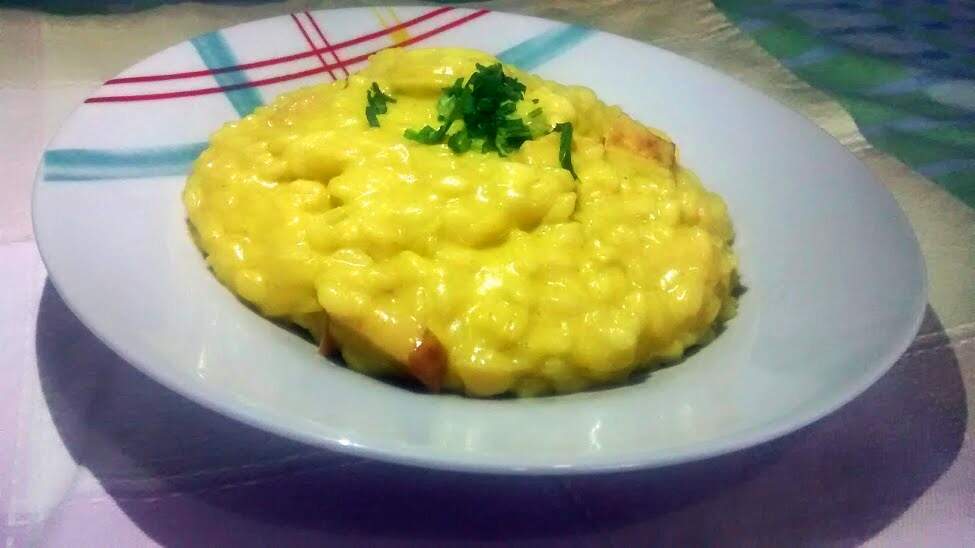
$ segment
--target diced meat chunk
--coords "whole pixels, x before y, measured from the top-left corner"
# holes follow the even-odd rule
[[[604,136],[604,143],[606,147],[613,147],[625,150],[635,155],[655,162],[669,169],[673,168],[676,164],[676,145],[664,136],[654,132],[624,114],[619,116],[609,127]]]
[[[446,350],[440,342],[430,331],[426,331],[416,347],[409,357],[406,364],[408,371],[431,392],[437,392],[441,390],[444,378],[446,374],[447,358]]]
[[[389,321],[389,317],[378,313],[375,317],[331,317],[332,322],[355,335],[375,351],[386,356],[402,366],[405,372],[420,382],[431,392],[440,392],[447,369],[447,354],[445,348],[431,331],[417,327],[410,322]],[[326,341],[327,335],[322,340],[320,349],[324,349],[334,343]]]
[[[337,342],[326,327],[322,334],[319,343],[319,352],[322,356],[327,357],[335,355],[339,349]]]

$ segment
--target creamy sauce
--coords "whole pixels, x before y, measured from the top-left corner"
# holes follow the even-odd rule
[[[379,52],[365,70],[343,81],[300,89],[219,130],[195,165],[183,195],[195,236],[215,274],[226,286],[268,316],[287,319],[306,327],[316,338],[334,340],[350,367],[370,375],[407,375],[403,357],[429,332],[442,344],[446,357],[443,387],[472,395],[565,393],[626,378],[633,370],[680,357],[687,347],[712,339],[717,324],[733,315],[736,260],[730,247],[733,231],[722,199],[705,189],[691,172],[674,163],[674,147],[664,135],[635,123],[617,108],[605,105],[587,88],[559,85],[505,66],[505,72],[528,86],[519,112],[541,107],[549,123],[570,122],[575,126],[572,157],[578,180],[559,165],[559,136],[556,132],[528,142],[508,157],[472,151],[457,155],[445,145],[426,145],[403,138],[404,129],[437,125],[436,104],[442,88],[495,60],[484,53],[454,49]],[[396,99],[375,129],[364,118],[367,90],[374,82]]]

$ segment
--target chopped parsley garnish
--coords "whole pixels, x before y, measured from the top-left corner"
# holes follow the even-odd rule
[[[520,81],[504,73],[499,63],[491,66],[476,65],[476,70],[465,83],[463,78],[458,79],[450,86],[444,89],[437,105],[439,128],[426,126],[418,130],[409,129],[403,134],[406,138],[426,144],[439,144],[446,141],[451,150],[460,153],[476,148],[483,152],[497,152],[502,157],[519,148],[524,142],[547,132],[540,108],[533,111],[526,120],[516,116],[517,102],[523,99],[526,88]],[[458,121],[463,122],[463,128],[447,137],[452,126]]]
[[[498,63],[490,66],[476,65],[476,69],[465,82],[463,78],[457,79],[451,86],[444,88],[437,104],[437,119],[440,124],[437,128],[428,125],[418,129],[406,129],[404,135],[407,139],[430,145],[446,143],[451,150],[459,154],[474,149],[483,153],[494,152],[503,157],[519,149],[524,142],[546,135],[553,130],[545,119],[541,108],[535,108],[523,117],[517,114],[517,103],[523,99],[526,89],[525,85],[516,79],[504,73],[502,65]],[[572,126],[568,123],[555,125],[554,131],[561,131],[560,162],[577,179],[571,163]],[[462,126],[451,134],[451,130],[456,122],[461,122]],[[532,100],[532,104],[538,104],[538,98]]]
[[[397,102],[394,98],[386,94],[381,90],[376,82],[373,82],[371,86],[367,91],[367,105],[365,110],[365,114],[368,122],[371,127],[379,127],[378,115],[387,113],[387,103],[393,103]]]
[[[467,130],[463,129],[451,135],[447,142],[449,148],[456,153],[460,153],[467,152],[472,147],[472,140]]]
[[[556,124],[554,131],[560,132],[560,141],[559,158],[561,166],[572,174],[574,179],[579,179],[573,167],[571,156],[571,149],[573,128],[571,122],[565,122]]]

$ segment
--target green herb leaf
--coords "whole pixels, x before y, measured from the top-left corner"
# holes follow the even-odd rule
[[[371,106],[367,106],[365,110],[365,115],[368,122],[371,127],[379,127],[379,123],[377,114],[376,109]]]
[[[443,89],[443,93],[437,103],[438,119],[443,121],[455,115],[458,100],[462,94],[463,88],[463,78],[458,78],[452,86]]]
[[[542,112],[542,108],[536,108],[527,114],[526,123],[532,139],[536,139],[549,133],[551,129]]]
[[[525,86],[516,79],[505,74],[501,63],[490,66],[476,65],[476,70],[465,83],[462,77],[444,90],[437,104],[437,117],[441,125],[437,130],[427,126],[419,130],[406,130],[404,137],[426,144],[442,144],[454,122],[463,121],[463,128],[446,140],[453,152],[461,153],[470,150],[478,142],[482,152],[496,151],[499,155],[504,156],[518,149],[526,141],[548,133],[548,128],[541,114],[541,109],[534,109],[526,121],[516,116],[517,103],[524,98]]]
[[[463,153],[469,151],[472,145],[472,141],[468,132],[465,128],[451,135],[447,143],[450,149],[456,153]]]
[[[570,122],[556,124],[554,131],[560,131],[560,141],[559,158],[561,166],[570,172],[574,179],[579,180],[572,164],[571,151],[573,128]]]
[[[365,115],[370,126],[373,127],[379,127],[378,115],[387,113],[388,108],[386,103],[395,103],[396,99],[386,94],[381,90],[375,81],[367,91],[367,105],[365,111]]]
[[[437,144],[443,141],[437,130],[429,126],[425,126],[419,130],[408,129],[404,131],[404,136],[409,139],[425,144]]]

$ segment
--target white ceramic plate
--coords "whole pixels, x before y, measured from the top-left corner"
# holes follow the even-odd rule
[[[539,19],[464,9],[399,8],[322,11],[262,20],[195,38],[144,60],[107,83],[71,116],[49,147],[34,190],[35,234],[53,282],[74,312],[116,352],[160,382],[205,405],[256,426],[317,445],[388,460],[461,470],[540,473],[609,470],[663,465],[719,454],[768,440],[814,421],[856,396],[887,370],[915,335],[926,301],[924,265],[912,230],[891,196],[847,150],[804,118],[727,77],[671,53],[613,35]],[[719,338],[678,366],[658,371],[639,384],[566,396],[524,400],[481,400],[413,393],[326,363],[310,343],[251,312],[214,279],[188,236],[180,195],[187,167],[213,130],[284,91],[341,77],[360,66],[368,53],[397,43],[408,46],[462,45],[500,53],[502,58],[558,81],[586,85],[644,122],[669,132],[681,148],[683,161],[727,201],[738,235],[736,246],[747,291],[738,316]]]

